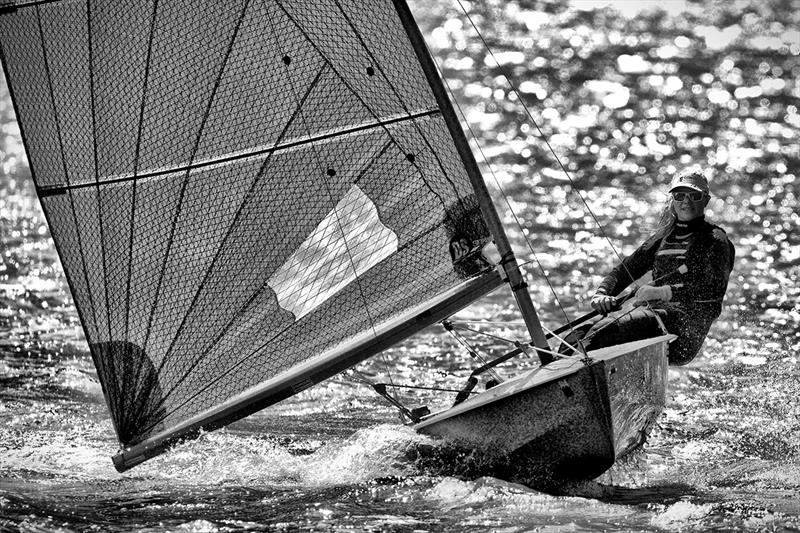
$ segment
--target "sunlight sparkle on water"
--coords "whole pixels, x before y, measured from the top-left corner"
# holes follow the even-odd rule
[[[710,504],[698,505],[685,501],[681,501],[670,506],[662,513],[652,519],[652,524],[659,527],[670,528],[682,528],[691,526],[691,523],[705,517],[711,512],[713,507]]]
[[[495,478],[463,479],[422,470],[403,454],[419,443],[399,424],[396,411],[351,374],[337,377],[219,432],[206,434],[120,476],[109,461],[118,444],[66,284],[37,200],[5,84],[0,82],[0,233],[3,246],[0,268],[0,478],[0,512],[17,526],[41,531],[84,530],[102,524],[111,531],[363,530],[504,531],[796,530],[800,525],[796,494],[800,488],[800,405],[796,399],[800,375],[800,240],[797,190],[800,56],[797,12],[783,10],[781,2],[609,1],[584,0],[547,4],[554,12],[531,11],[517,3],[497,0],[468,4],[484,36],[496,45],[524,101],[569,171],[566,177],[457,7],[417,1],[425,34],[476,134],[506,193],[523,227],[497,202],[518,256],[532,261],[525,237],[531,240],[572,316],[585,312],[598,280],[617,261],[610,247],[629,255],[653,227],[670,179],[684,165],[699,164],[708,170],[713,191],[708,215],[728,231],[738,250],[722,317],[712,328],[701,354],[689,366],[670,369],[667,407],[641,453],[617,464],[606,476],[558,498]],[[398,383],[459,387],[474,366],[457,343],[433,327],[384,355]],[[483,320],[475,327],[503,337],[519,338],[525,327],[507,296],[493,294],[483,303],[459,314],[461,320]],[[535,263],[526,266],[531,291],[548,328],[561,317]],[[359,378],[386,379],[384,357],[361,363]],[[503,354],[507,343],[475,336],[474,343],[483,354]],[[592,221],[574,189],[580,190],[609,235],[610,243]],[[504,375],[534,364],[523,359],[498,369]],[[407,395],[404,402],[433,405],[426,395]]]

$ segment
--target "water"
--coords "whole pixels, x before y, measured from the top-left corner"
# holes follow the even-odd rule
[[[658,11],[653,3],[593,2],[570,3],[495,2],[474,7],[477,22],[499,60],[520,86],[520,94],[618,252],[629,253],[652,227],[670,168],[700,161],[713,173],[710,217],[728,229],[738,249],[724,313],[712,329],[702,354],[689,366],[670,370],[668,406],[644,448],[595,481],[560,487],[550,494],[490,476],[458,477],[458,461],[444,457],[436,470],[415,461],[417,446],[431,443],[400,425],[396,414],[360,382],[362,377],[393,382],[459,387],[471,363],[453,340],[433,328],[347,373],[223,430],[202,436],[124,474],[115,473],[109,457],[118,448],[72,301],[34,193],[5,84],[0,85],[0,525],[1,531],[488,531],[800,531],[800,355],[800,216],[798,210],[800,60],[799,9],[790,2],[661,2],[669,11]],[[531,288],[547,325],[561,323],[553,295],[539,273],[545,270],[565,309],[574,316],[586,310],[590,291],[616,259],[614,253],[536,132],[456,5],[431,7],[412,5],[495,173],[488,178],[501,184],[537,253],[533,258],[513,217],[505,212],[512,238],[531,275]],[[509,338],[522,331],[508,296],[498,294],[460,316],[508,322],[479,328]],[[488,354],[501,354],[502,342],[479,336],[473,341]],[[409,404],[433,401],[424,394],[408,395]]]

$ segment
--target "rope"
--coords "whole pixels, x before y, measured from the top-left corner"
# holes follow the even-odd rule
[[[543,327],[547,333],[551,335],[567,346],[571,349],[576,353],[581,353],[586,357],[586,352],[581,342],[579,345],[577,348],[568,342],[562,337],[558,335],[551,330],[545,327]],[[555,357],[560,358],[564,358],[571,357],[573,356],[557,352],[552,351],[548,352]]]
[[[630,314],[635,310],[636,310],[637,306],[633,306],[628,310],[623,313],[614,316],[614,319],[605,324],[601,327],[582,338],[581,341],[586,341],[592,338],[600,332],[612,325],[616,323],[622,318]],[[663,324],[658,316],[654,313],[660,326],[663,326]],[[648,309],[653,310],[649,302],[645,303],[645,304]]]
[[[491,338],[504,342],[511,344],[514,344],[516,341],[509,339],[503,337],[472,328],[463,326],[459,329],[466,331],[468,331]]]
[[[464,324],[474,324],[497,325],[515,325],[524,326],[525,323],[521,321],[496,321],[474,320],[459,320],[459,323]]]
[[[402,384],[394,384],[393,387],[400,388],[412,389],[433,391],[440,392],[453,392],[457,393],[461,391],[460,390],[435,387],[418,386]]]
[[[487,361],[475,350],[472,347],[452,326],[450,322],[445,320],[441,323],[445,328],[469,354],[483,365],[487,365]],[[489,372],[491,376],[499,382],[503,381],[502,379],[494,370],[490,369]]]

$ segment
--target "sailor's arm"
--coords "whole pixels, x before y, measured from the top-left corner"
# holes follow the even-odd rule
[[[617,306],[616,296],[632,283],[652,268],[656,252],[660,241],[660,237],[653,235],[631,254],[627,257],[608,274],[603,279],[591,300],[592,308],[604,314],[614,310]]]
[[[629,256],[627,257],[608,274],[602,281],[597,289],[596,294],[603,294],[611,296],[616,296],[636,280],[652,269],[655,256],[657,250],[660,242],[660,238],[654,235],[646,241]]]

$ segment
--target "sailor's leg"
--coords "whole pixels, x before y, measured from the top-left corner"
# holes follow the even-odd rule
[[[663,335],[662,322],[666,315],[665,311],[661,309],[652,309],[642,306],[629,311],[614,313],[610,314],[592,326],[586,335],[585,344],[586,349],[595,349]]]
[[[705,320],[701,317],[687,313],[677,309],[671,309],[665,316],[664,322],[668,330],[678,336],[670,345],[668,354],[669,364],[677,366],[686,364],[693,360],[701,348],[712,321]]]

